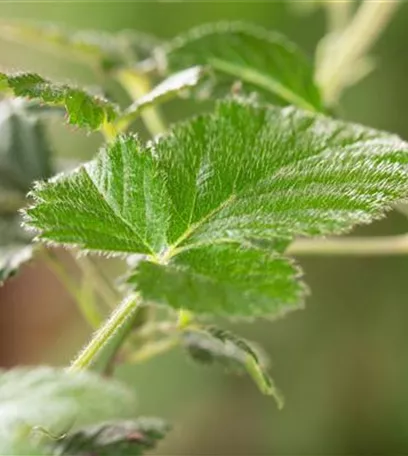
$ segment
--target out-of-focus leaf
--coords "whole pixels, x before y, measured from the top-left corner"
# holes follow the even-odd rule
[[[190,354],[196,361],[207,364],[217,362],[229,369],[237,370],[235,369],[243,370],[249,374],[260,390],[264,394],[273,396],[277,402],[280,409],[283,405],[283,397],[277,389],[267,371],[266,363],[251,343],[227,331],[214,327],[196,329],[186,329],[183,336],[184,345]]]
[[[311,111],[323,111],[320,94],[313,78],[313,68],[297,47],[283,36],[253,25],[233,22],[234,23],[219,23],[200,26],[178,37],[156,50],[156,57],[159,67],[165,67],[169,72],[176,71],[196,65],[207,65],[214,70],[216,76],[214,80],[216,85],[230,88],[235,81],[242,81],[246,90],[255,91],[262,95],[264,99],[275,103],[292,104]]]
[[[54,454],[58,456],[87,456],[91,455],[106,456],[137,456],[142,455],[148,450],[154,449],[159,440],[163,439],[169,430],[169,426],[162,420],[154,418],[138,418],[137,420],[131,421],[118,421],[102,423],[85,427],[67,435],[67,436],[56,443]]]
[[[134,396],[122,385],[114,381],[107,380],[88,372],[69,372],[65,370],[41,367],[36,369],[21,368],[0,372],[0,454],[7,455],[23,454],[17,449],[27,447],[32,452],[24,454],[31,456],[37,455],[48,444],[52,444],[54,439],[50,436],[59,436],[70,430],[72,426],[76,428],[105,420],[130,418],[134,416],[136,406]]]
[[[43,46],[73,55],[88,64],[99,65],[106,69],[110,69],[122,65],[130,65],[149,56],[153,48],[159,44],[158,40],[150,35],[132,30],[125,30],[115,33],[92,30],[73,31],[53,24],[48,24],[9,21],[0,23],[0,37],[21,42],[27,45]]]
[[[53,168],[51,162],[51,150],[45,134],[42,122],[34,115],[27,111],[25,102],[21,99],[13,100],[6,100],[0,101],[0,240],[0,284],[15,273],[22,264],[31,259],[32,253],[32,247],[30,246],[31,236],[20,227],[21,218],[18,212],[26,203],[26,194],[30,189],[33,181],[50,177],[53,173]]]

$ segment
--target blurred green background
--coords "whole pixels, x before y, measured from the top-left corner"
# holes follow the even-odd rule
[[[408,258],[408,257],[299,259],[312,292],[305,309],[276,322],[265,322],[238,327],[241,333],[262,343],[272,357],[274,378],[287,397],[284,411],[277,411],[273,400],[261,396],[248,379],[228,376],[217,370],[195,366],[178,352],[160,357],[142,366],[122,368],[119,374],[137,389],[140,403],[140,413],[164,416],[174,423],[174,431],[156,453],[160,455],[387,455],[408,454]],[[299,15],[285,2],[63,2],[1,2],[0,19],[15,18],[54,22],[74,28],[116,30],[131,28],[167,38],[200,23],[224,19],[245,19],[282,32],[298,43],[311,58],[316,44],[325,31],[324,13],[320,10],[308,15]],[[21,363],[57,362],[64,364],[86,339],[89,332],[76,313],[75,307],[43,265],[34,264],[0,290],[0,363],[5,366]],[[347,92],[342,101],[341,117],[395,132],[408,140],[408,92],[406,88],[408,69],[408,3],[402,2],[400,9],[373,51],[378,66],[371,75]],[[61,55],[54,55],[3,40],[0,44],[0,67],[17,70],[36,70],[55,79],[92,83],[92,77],[81,65],[74,66]],[[101,139],[52,123],[49,128],[60,154],[91,157]],[[408,232],[408,220],[394,211],[386,219],[359,230],[355,234],[389,234]],[[185,104],[173,103],[164,110],[169,119],[178,119],[189,109]]]

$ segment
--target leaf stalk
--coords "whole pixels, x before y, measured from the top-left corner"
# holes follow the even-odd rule
[[[296,256],[329,256],[333,255],[340,256],[377,256],[400,255],[408,255],[408,233],[403,235],[376,237],[353,237],[317,239],[298,239],[288,248],[287,253]]]

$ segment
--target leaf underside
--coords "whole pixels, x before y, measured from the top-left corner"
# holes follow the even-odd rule
[[[31,259],[32,253],[31,236],[20,227],[21,218],[18,212],[26,203],[26,194],[29,190],[34,180],[49,178],[53,173],[51,162],[51,151],[44,130],[42,122],[27,109],[27,104],[20,99],[16,100],[4,100],[0,102],[0,134],[1,138],[0,149],[0,284],[14,274],[22,264]]]
[[[120,136],[115,143],[101,151],[96,159],[70,174],[37,186],[33,194],[37,203],[27,211],[27,223],[38,231],[39,239],[114,254],[145,254],[128,280],[139,291],[145,299],[202,313],[243,316],[273,316],[297,307],[303,293],[296,268],[282,256],[282,249],[292,237],[337,234],[350,230],[354,226],[381,217],[390,204],[406,197],[408,180],[408,145],[393,135],[292,108],[281,108],[259,105],[240,99],[232,99],[219,102],[214,113],[206,114],[179,125],[152,144],[143,147],[133,136]]]
[[[221,23],[202,25],[178,37],[156,50],[156,56],[159,66],[165,64],[169,71],[178,71],[196,65],[208,65],[215,73],[215,90],[219,92],[231,87],[234,82],[241,81],[246,91],[255,91],[268,101],[276,103],[290,104],[313,111],[323,111],[322,103],[319,91],[313,79],[313,69],[297,46],[278,34],[250,24],[221,22]]]
[[[82,89],[65,84],[53,83],[35,73],[20,73],[12,74],[0,73],[0,84],[5,84],[8,88],[12,90],[15,96],[25,97],[31,100],[37,100],[47,104],[55,105],[64,107],[67,113],[69,123],[81,127],[85,127],[91,130],[97,130],[107,122],[111,122],[117,117],[117,109],[115,105],[101,97],[89,93]]]
[[[54,454],[59,456],[68,455],[88,455],[94,454],[100,456],[138,456],[143,454],[147,450],[153,449],[157,445],[158,441],[164,438],[168,431],[168,425],[160,419],[150,418],[141,418],[131,421],[121,421],[100,423],[96,425],[88,426],[68,435],[57,443]]]
[[[138,98],[124,113],[124,115],[120,118],[119,123],[124,122],[126,126],[131,121],[140,115],[140,112],[150,106],[159,104],[183,94],[187,91],[197,86],[203,76],[204,72],[203,68],[196,66],[176,73],[170,76],[155,87],[147,94]]]
[[[277,402],[279,408],[283,408],[284,400],[281,394],[277,389],[267,371],[266,363],[251,343],[227,331],[212,326],[210,327],[196,329],[192,328],[185,331],[183,339],[184,345],[195,361],[205,364],[219,363],[229,370],[242,370],[247,372],[252,378],[262,393],[268,395],[273,396]]]

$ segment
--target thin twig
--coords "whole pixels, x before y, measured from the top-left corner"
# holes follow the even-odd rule
[[[375,256],[398,255],[408,255],[408,234],[379,237],[354,237],[318,239],[298,239],[288,248],[287,253],[296,256],[353,256]]]

